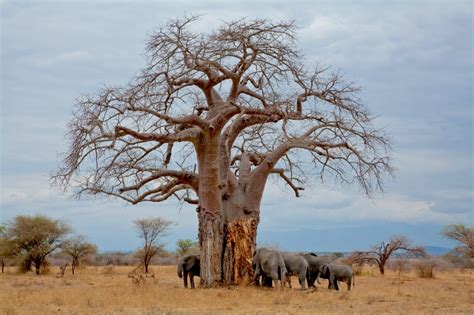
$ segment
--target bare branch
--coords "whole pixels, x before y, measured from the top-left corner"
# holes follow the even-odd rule
[[[275,173],[280,175],[281,179],[282,177],[286,183],[292,188],[294,192],[296,197],[300,197],[299,191],[305,189],[302,187],[297,187],[297,186],[293,184],[292,179],[288,178],[285,174],[285,170],[276,168],[275,168],[271,170],[271,173]]]

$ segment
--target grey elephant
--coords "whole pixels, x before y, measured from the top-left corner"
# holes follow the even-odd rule
[[[328,279],[329,283],[328,288],[331,289],[339,290],[338,281],[346,282],[348,287],[349,292],[351,289],[351,285],[355,285],[355,279],[353,270],[351,266],[344,265],[333,263],[328,264],[324,264],[320,267],[319,272],[318,278],[320,277],[324,279]]]
[[[275,251],[264,248],[261,248],[254,251],[252,264],[254,268],[254,283],[260,283],[260,277],[264,278],[263,279],[263,284],[267,287],[270,280],[277,286],[279,281],[282,288],[287,276],[287,271],[284,260],[281,254]]]
[[[188,288],[188,275],[191,284],[191,288],[195,288],[194,276],[200,276],[200,255],[188,255],[182,257],[178,260],[177,271],[179,278],[183,277],[184,287]]]
[[[306,253],[302,256],[307,260],[309,266],[308,271],[307,281],[308,283],[308,287],[315,287],[315,282],[318,277],[320,268],[323,264],[327,264],[331,262],[335,259],[333,256],[318,256],[317,254],[310,252],[311,253]]]
[[[291,280],[290,276],[297,276],[299,280],[301,286],[301,290],[305,290],[305,282],[308,276],[309,265],[306,259],[302,255],[293,253],[282,253],[287,271],[287,281],[289,284],[290,289],[291,287]]]

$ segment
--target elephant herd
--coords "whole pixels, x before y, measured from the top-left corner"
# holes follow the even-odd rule
[[[334,262],[333,256],[319,256],[314,253],[299,253],[281,252],[264,248],[260,248],[254,251],[252,264],[254,271],[254,284],[258,286],[271,287],[280,285],[282,287],[287,283],[291,289],[291,276],[297,276],[302,290],[306,289],[306,283],[309,288],[315,288],[315,282],[319,283],[320,278],[329,280],[328,288],[331,289],[339,290],[338,282],[346,282],[349,291],[355,284],[354,274],[352,267]],[[194,276],[200,276],[200,260],[199,255],[188,255],[179,259],[177,269],[179,278],[183,277],[184,287],[188,288],[188,277],[190,282],[191,288],[195,287],[194,280]]]

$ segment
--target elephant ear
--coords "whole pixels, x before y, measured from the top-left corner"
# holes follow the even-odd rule
[[[321,272],[324,277],[328,277],[329,276],[328,272],[329,274],[329,269],[327,265],[328,264],[325,264],[321,266]]]
[[[193,268],[198,262],[198,258],[195,256],[191,256],[186,262],[186,269],[189,270]]]

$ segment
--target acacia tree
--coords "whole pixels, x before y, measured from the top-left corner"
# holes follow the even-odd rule
[[[77,236],[68,240],[62,244],[61,249],[62,247],[62,252],[71,258],[71,270],[73,275],[74,275],[76,267],[78,267],[87,256],[97,253],[97,246],[86,241],[83,236]]]
[[[176,250],[176,254],[177,252],[178,256],[183,256],[191,252],[195,252],[194,251],[197,247],[197,243],[194,241],[190,239],[179,239],[176,244],[177,249]]]
[[[161,238],[166,234],[173,222],[160,218],[148,218],[146,219],[138,219],[134,221],[134,225],[137,233],[139,237],[143,240],[143,248],[137,251],[136,256],[140,259],[140,263],[144,266],[145,273],[148,273],[150,263],[153,257],[157,255],[162,249],[163,245],[158,243]]]
[[[40,215],[32,216],[25,216],[21,215],[16,217],[6,224],[5,233],[16,253],[22,260],[22,268],[26,271],[30,271],[33,264],[36,274],[40,275],[40,269],[46,261],[46,257],[53,252],[60,248],[70,230],[69,225],[64,222]]]
[[[453,224],[445,227],[442,232],[443,236],[459,243],[459,245],[454,248],[452,252],[456,255],[461,256],[464,260],[467,266],[474,267],[474,227],[469,227],[462,224]]]
[[[70,145],[61,167],[53,177],[57,185],[67,187],[72,183],[78,194],[103,194],[120,198],[134,204],[147,201],[160,202],[172,197],[197,206],[201,252],[201,275],[204,286],[241,281],[252,274],[251,258],[260,216],[260,206],[266,182],[273,174],[289,186],[298,198],[306,178],[330,178],[339,183],[352,184],[357,182],[365,193],[370,194],[374,189],[382,188],[382,176],[392,171],[388,159],[389,141],[383,133],[372,126],[372,118],[357,96],[358,88],[327,68],[305,64],[296,46],[294,23],[259,20],[240,20],[228,23],[210,34],[196,34],[191,31],[195,16],[181,20],[173,20],[150,36],[146,47],[147,65],[137,77],[125,87],[107,87],[95,95],[82,97],[69,127]]]
[[[393,236],[388,243],[383,242],[379,245],[375,245],[370,251],[354,251],[348,259],[352,263],[372,262],[376,263],[378,267],[381,274],[384,275],[386,263],[387,263],[391,256],[397,252],[403,251],[408,254],[416,256],[427,256],[423,247],[413,246],[411,241],[406,237],[401,235],[399,236]]]

